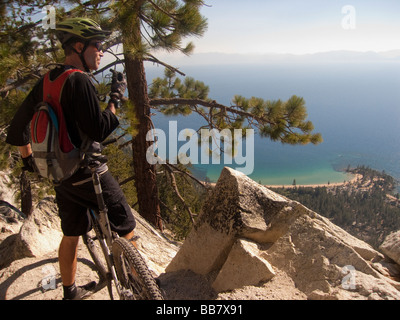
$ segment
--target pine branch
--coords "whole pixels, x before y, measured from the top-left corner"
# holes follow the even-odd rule
[[[150,0],[146,0],[157,10],[158,10],[167,16],[176,21],[178,21],[178,20],[175,15],[170,13],[166,11],[162,8],[160,7],[152,1]]]
[[[167,170],[170,176],[171,180],[171,185],[175,193],[180,201],[183,205],[185,209],[188,213],[190,219],[193,225],[195,224],[195,222],[193,216],[194,216],[190,208],[187,204],[183,197],[181,195],[177,186],[175,176],[170,166],[165,164],[166,165],[163,165]]]
[[[136,177],[132,176],[128,178],[119,183],[120,186],[122,186],[136,179],[134,178]]]
[[[48,71],[50,70],[48,66],[43,69],[39,71],[35,71],[27,74],[21,78],[5,86],[0,88],[0,94],[7,94],[7,92],[18,88],[22,86],[31,80],[38,79],[42,76]]]
[[[243,122],[247,120],[247,127],[252,128],[257,128],[261,136],[268,137],[272,140],[290,144],[306,144],[310,143],[317,144],[323,141],[319,133],[314,134],[310,132],[314,129],[311,122],[304,122],[305,114],[302,104],[297,104],[294,108],[299,110],[294,111],[290,108],[288,109],[284,108],[277,114],[271,114],[272,111],[267,109],[263,106],[257,111],[257,106],[250,106],[242,107],[240,101],[234,106],[226,106],[218,103],[212,100],[177,98],[154,98],[150,100],[150,104],[154,109],[162,105],[167,106],[180,105],[189,106],[191,110],[197,113],[205,119],[209,128],[222,129],[227,129],[231,124],[231,128],[236,128],[239,124],[241,129]],[[203,112],[198,107],[199,105],[209,108],[208,112]],[[290,103],[297,99],[303,103],[302,99],[299,100],[295,95],[287,102]]]
[[[114,66],[119,64],[123,64],[125,63],[125,59],[120,59],[116,60],[104,67],[100,69],[95,72],[91,73],[94,75],[100,74],[101,73]]]
[[[162,98],[158,99],[150,99],[150,105],[154,107],[162,105],[189,105],[194,107],[199,105],[210,108],[216,108],[221,110],[225,112],[227,111],[234,114],[241,116],[255,119],[260,122],[266,123],[264,122],[270,123],[269,119],[262,117],[258,117],[248,112],[243,111],[235,108],[237,107],[235,106],[228,107],[224,105],[218,104],[215,100],[211,101],[208,101],[200,99],[196,99],[174,98]]]
[[[167,163],[165,164],[173,168],[180,173],[181,173],[188,176],[190,178],[196,182],[201,186],[206,189],[207,187],[205,183],[199,180],[191,174],[185,171],[180,169],[176,166],[173,165],[169,163]]]
[[[179,71],[180,70],[159,60],[155,57],[154,56],[149,54],[149,58],[145,58],[144,61],[152,62],[158,64],[159,64],[174,72],[178,73],[183,76],[186,76],[183,72]]]

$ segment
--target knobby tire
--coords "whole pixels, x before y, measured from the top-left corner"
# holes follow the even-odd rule
[[[147,264],[132,243],[124,238],[118,238],[113,242],[112,249],[113,257],[117,275],[122,286],[127,290],[132,291],[132,299],[139,300],[163,300],[163,296],[159,288],[147,266]],[[134,270],[136,274],[135,276],[131,270]]]

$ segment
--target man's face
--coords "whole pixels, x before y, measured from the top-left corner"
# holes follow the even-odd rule
[[[84,53],[84,57],[88,67],[91,70],[97,70],[99,67],[102,58],[104,54],[102,50],[101,41],[92,40]]]

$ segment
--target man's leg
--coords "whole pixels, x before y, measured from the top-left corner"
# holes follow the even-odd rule
[[[131,231],[131,232],[126,235],[125,235],[122,237],[128,240],[131,240],[131,242],[135,247],[137,250],[137,245],[135,241],[130,239],[133,239],[134,235],[134,230]]]
[[[74,237],[64,236],[60,244],[59,251],[59,260],[60,270],[63,286],[69,286],[74,285],[77,266],[77,249],[79,241],[79,237],[73,236]]]
[[[61,242],[59,249],[59,260],[60,270],[63,286],[64,295],[64,299],[72,300],[80,300],[88,294],[94,291],[97,283],[93,281],[83,286],[79,287],[75,286],[75,277],[77,269],[77,249],[79,241],[79,236],[75,236],[71,237],[67,236],[64,236]]]

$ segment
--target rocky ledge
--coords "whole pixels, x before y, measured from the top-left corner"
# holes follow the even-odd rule
[[[225,168],[204,206],[196,224],[183,244],[175,243],[153,228],[134,211],[138,221],[136,233],[140,236],[139,249],[153,272],[160,280],[167,299],[283,299],[288,300],[311,299],[383,299],[400,300],[399,232],[391,235],[378,252],[364,242],[352,236],[325,218],[308,209],[301,204],[281,196],[258,184],[239,172]],[[57,250],[61,234],[54,199],[49,198],[39,204],[30,217],[24,220],[18,219],[10,211],[4,210],[0,221],[2,233],[0,248],[0,299],[61,299],[62,292],[57,261]],[[96,279],[97,274],[85,248],[81,246],[79,252],[77,283],[82,284]],[[110,299],[105,288],[94,295],[89,299]],[[48,284],[48,275],[54,278],[53,286]]]

